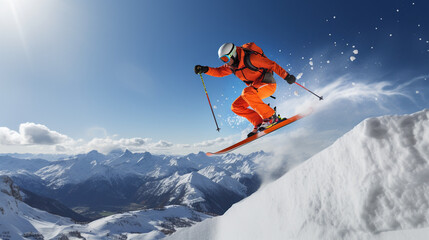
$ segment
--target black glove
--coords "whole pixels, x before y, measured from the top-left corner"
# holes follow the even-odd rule
[[[285,77],[285,80],[290,84],[291,84],[295,83],[296,79],[297,78],[293,75],[289,74]]]
[[[195,73],[198,74],[204,73],[208,72],[209,68],[209,67],[206,66],[196,65],[194,68]]]

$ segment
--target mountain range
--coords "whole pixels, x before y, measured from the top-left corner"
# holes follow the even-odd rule
[[[192,210],[188,207],[173,205],[164,208],[132,211],[113,215],[95,220],[89,223],[76,223],[70,219],[39,210],[28,205],[22,201],[27,195],[21,191],[18,186],[14,184],[12,179],[6,176],[0,176],[0,239],[4,240],[35,239],[63,239],[61,240],[73,239],[158,239],[162,238],[178,229],[187,227],[211,217],[211,216]]]
[[[231,154],[218,157],[208,157],[203,153],[191,154],[184,156],[153,155],[148,152],[142,153],[133,153],[127,150],[123,152],[116,151],[106,155],[102,154],[96,151],[51,161],[40,159],[20,159],[9,156],[0,156],[0,175],[8,175],[17,184],[28,197],[23,200],[32,206],[80,221],[94,220],[110,214],[133,210],[157,208],[172,205],[181,205],[213,215],[221,215],[233,204],[248,196],[258,189],[261,182],[257,172],[257,166],[254,159],[270,155],[262,152],[251,154],[247,156]],[[57,208],[46,205],[55,201]]]

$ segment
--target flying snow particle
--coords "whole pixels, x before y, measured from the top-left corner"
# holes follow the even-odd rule
[[[378,30],[378,27],[375,27],[375,30]]]
[[[416,93],[417,94],[421,93],[417,90]]]
[[[397,9],[396,12],[399,12],[401,10]]]
[[[393,35],[394,34],[389,34],[389,37],[392,37]]]
[[[423,40],[421,39],[423,38],[419,38],[419,41]]]
[[[352,52],[356,55],[357,55],[359,51],[357,49]]]
[[[300,78],[304,75],[303,74],[302,72],[298,74],[296,78],[298,79],[302,79]]]
[[[353,45],[352,48],[355,48],[355,45]]]
[[[279,52],[281,53],[282,51],[280,48]]]
[[[327,60],[327,64],[331,63],[330,62],[330,60]]]
[[[313,66],[313,61],[310,61],[309,64],[311,66]]]
[[[295,96],[299,96],[299,93],[296,91],[294,91],[294,94]]]
[[[352,62],[356,60],[356,57],[352,56],[351,55],[350,59]]]
[[[336,16],[333,16],[333,19],[336,19]]]

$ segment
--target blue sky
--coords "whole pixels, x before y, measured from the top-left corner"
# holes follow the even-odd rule
[[[115,148],[129,148],[136,151],[182,153],[215,150],[244,136],[251,126],[230,111],[231,102],[241,93],[244,84],[233,76],[216,78],[205,75],[204,78],[221,130],[218,134],[210,111],[200,78],[192,72],[194,65],[220,66],[221,62],[217,59],[217,50],[224,42],[233,42],[239,45],[249,42],[256,42],[270,58],[295,75],[301,74],[299,81],[311,89],[326,96],[323,104],[295,85],[290,86],[278,77],[277,101],[269,100],[284,115],[289,116],[310,105],[320,110],[309,118],[270,138],[243,150],[244,153],[259,149],[271,149],[264,145],[277,138],[287,139],[292,133],[305,141],[303,134],[299,135],[301,128],[314,130],[314,146],[324,146],[367,117],[389,114],[405,114],[428,108],[429,66],[429,3],[423,0],[381,1],[122,1],[52,1],[0,0],[0,139],[0,152],[25,152],[72,153],[88,151],[92,148],[106,152]]]

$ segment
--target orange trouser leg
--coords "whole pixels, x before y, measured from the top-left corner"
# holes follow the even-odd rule
[[[257,90],[253,87],[246,87],[243,91],[241,95],[234,101],[231,108],[233,112],[240,116],[244,117],[255,126],[261,124],[263,119],[271,117],[274,113],[273,109],[261,100],[271,96],[275,92],[276,88],[276,84],[274,83],[272,84],[263,84],[259,86],[254,86],[258,88]],[[250,110],[249,106],[252,108]]]

